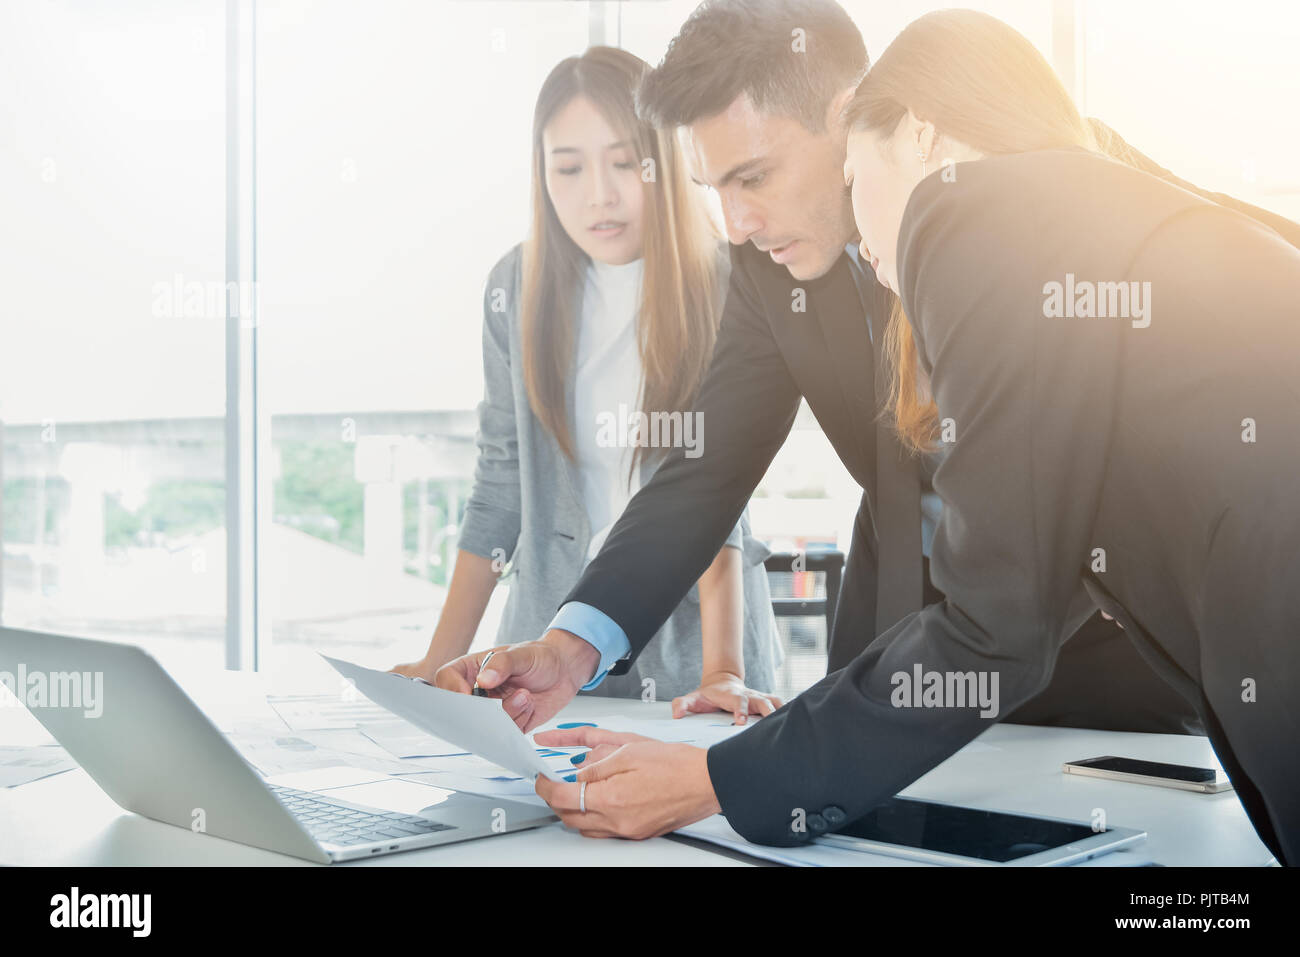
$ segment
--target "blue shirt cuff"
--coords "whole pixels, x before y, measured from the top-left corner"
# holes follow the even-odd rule
[[[600,660],[595,675],[580,689],[584,691],[592,690],[601,683],[614,663],[628,655],[631,649],[629,641],[624,631],[607,615],[594,607],[578,602],[569,602],[561,607],[549,627],[569,631],[591,644],[600,653]]]
[[[935,492],[924,492],[921,497],[921,513],[922,554],[927,558],[931,557],[933,542],[938,525],[941,519],[943,507],[942,499]]]

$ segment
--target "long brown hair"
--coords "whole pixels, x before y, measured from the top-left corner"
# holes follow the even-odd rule
[[[892,134],[908,112],[935,125],[936,130],[989,156],[1067,147],[1105,151],[1049,63],[1025,37],[998,19],[972,10],[954,9],[928,13],[907,26],[884,52],[859,85],[843,116],[849,130]],[[889,411],[902,444],[916,452],[934,449],[939,413],[928,390],[919,383],[917,352],[912,330],[896,296],[884,339],[885,362],[890,371]],[[1128,161],[1117,149],[1115,158]]]
[[[588,98],[641,159],[644,180],[642,301],[637,319],[638,344],[643,372],[641,407],[646,413],[689,410],[715,344],[719,316],[717,262],[719,236],[698,193],[693,188],[673,132],[658,130],[636,119],[634,93],[650,65],[624,50],[594,45],[582,55],[561,60],[544,81],[535,106],[532,140],[532,212],[530,233],[523,246],[521,319],[525,382],[532,410],[571,461],[575,455],[566,399],[566,381],[572,367],[577,311],[588,256],[574,243],[560,223],[546,188],[543,131],[553,116],[577,96]],[[633,469],[646,451],[644,435],[633,454]]]

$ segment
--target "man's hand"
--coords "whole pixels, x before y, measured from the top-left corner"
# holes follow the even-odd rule
[[[539,774],[535,790],[560,817],[565,825],[591,837],[617,837],[643,839],[661,835],[719,812],[720,808],[707,769],[707,750],[686,744],[661,742],[641,736],[587,727],[550,731],[534,736],[539,744],[556,747],[586,746],[592,748],[578,773],[576,783],[557,783]],[[586,782],[584,813],[582,809],[582,783]]]
[[[675,698],[672,703],[673,718],[680,718],[690,713],[702,713],[718,711],[730,711],[733,716],[733,724],[744,725],[749,714],[765,716],[782,706],[783,702],[779,697],[748,688],[740,677],[727,672],[717,672],[703,676],[699,687],[685,695]]]
[[[490,696],[502,699],[505,711],[525,733],[557,714],[593,676],[599,664],[599,654],[590,643],[569,632],[552,628],[540,640],[490,649],[493,656],[486,669],[479,671],[488,651],[456,658],[437,671],[433,682],[438,687],[461,693],[469,693],[477,679],[479,687],[488,690]]]

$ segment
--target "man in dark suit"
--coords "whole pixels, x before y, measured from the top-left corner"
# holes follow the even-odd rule
[[[698,177],[718,191],[733,252],[731,283],[714,357],[696,406],[707,429],[703,456],[688,458],[678,449],[631,503],[542,638],[498,653],[480,678],[477,655],[458,660],[439,676],[439,685],[464,691],[472,681],[501,690],[507,712],[526,730],[551,717],[581,688],[591,688],[637,655],[712,560],[787,435],[804,397],[848,470],[864,489],[829,643],[828,673],[844,667],[904,615],[943,598],[929,581],[927,552],[938,503],[927,484],[937,460],[906,455],[879,414],[883,397],[875,345],[892,307],[892,296],[857,259],[856,230],[842,174],[846,140],[838,116],[868,64],[858,28],[834,0],[728,1],[702,5],[686,23],[660,67],[648,76],[637,101],[645,117],[662,128],[686,129]],[[1150,670],[1114,624],[1095,614],[1063,648],[1050,686],[1006,720],[1130,731],[1202,732],[1193,708]]]

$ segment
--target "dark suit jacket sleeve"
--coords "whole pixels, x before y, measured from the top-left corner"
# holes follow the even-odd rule
[[[1022,201],[960,185],[972,164],[962,164],[953,185],[932,176],[917,187],[904,218],[900,263],[903,302],[932,375],[940,415],[955,423],[956,437],[933,480],[945,506],[932,551],[931,577],[947,598],[911,615],[877,638],[859,657],[747,732],[709,749],[707,766],[723,812],[737,832],[757,843],[794,845],[841,821],[855,819],[907,786],[1044,687],[1051,675],[1060,642],[1079,622],[1065,622],[1090,552],[1089,531],[1100,489],[1118,325],[1048,323],[1042,312],[1045,263],[1061,263],[1071,224],[1047,236],[1017,220]],[[895,706],[904,685],[893,676],[912,678],[918,665],[922,672],[971,673],[997,679],[997,714],[982,717],[979,708]],[[1071,337],[1060,348],[1044,346],[1047,336]],[[792,829],[803,819],[808,832]]]
[[[740,252],[736,252],[715,350],[695,405],[702,431],[701,455],[687,458],[685,449],[674,449],[648,482],[631,500],[605,542],[565,601],[579,601],[603,611],[626,632],[634,658],[655,634],[724,545],[770,463],[788,435],[799,406],[800,393],[771,334],[765,314]]]

